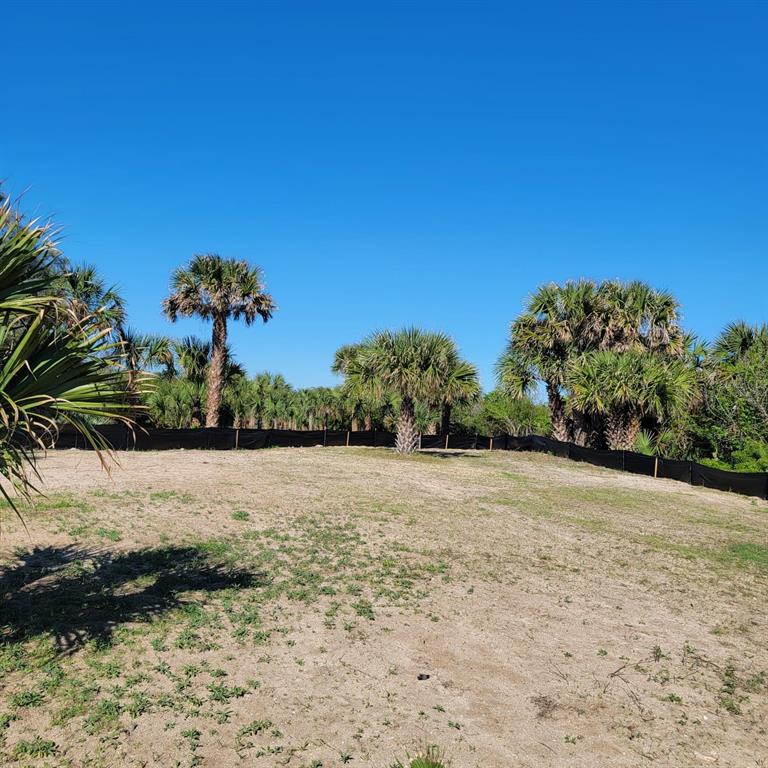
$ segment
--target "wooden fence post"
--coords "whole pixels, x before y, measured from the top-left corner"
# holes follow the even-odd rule
[[[419,433],[418,438],[418,450],[421,450],[422,446],[422,435],[423,434]]]
[[[239,434],[240,428],[236,429],[235,440],[235,449],[239,449]]]
[[[324,427],[323,434],[323,447],[326,447],[327,441],[327,427]]]
[[[490,437],[489,450],[493,451],[493,436]]]
[[[346,447],[349,447],[350,437],[350,430],[347,430],[346,441]]]
[[[658,478],[658,457],[655,457],[654,472],[654,478]]]
[[[448,449],[449,434],[447,433],[445,437],[445,449]]]

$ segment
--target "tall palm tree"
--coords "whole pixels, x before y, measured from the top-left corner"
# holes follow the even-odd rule
[[[567,415],[565,393],[567,385],[567,370],[569,359],[580,351],[594,345],[597,337],[596,321],[597,287],[590,281],[569,282],[562,286],[552,283],[541,286],[529,299],[524,312],[512,323],[509,343],[497,365],[497,374],[501,387],[512,396],[521,397],[529,393],[538,379],[545,384],[550,414],[553,438],[563,441],[569,440],[572,435]]]
[[[242,318],[248,326],[260,317],[265,323],[271,318],[276,308],[271,295],[265,291],[261,270],[243,261],[223,258],[216,254],[203,254],[194,256],[187,267],[176,270],[173,274],[171,284],[172,294],[163,301],[163,309],[170,320],[174,321],[180,316],[196,316],[212,321],[212,352],[208,375],[208,398],[206,412],[206,427],[215,427],[219,425],[226,356],[227,324],[229,319],[238,320]]]
[[[390,331],[377,332],[367,338],[358,350],[346,363],[346,380],[352,388],[358,387],[369,388],[381,398],[386,394],[395,394],[400,400],[397,423],[396,450],[401,453],[411,453],[417,448],[418,438],[415,418],[417,401],[434,402],[439,399],[450,377],[451,364],[457,356],[455,343],[446,334],[423,331],[417,328],[407,328],[396,332]]]

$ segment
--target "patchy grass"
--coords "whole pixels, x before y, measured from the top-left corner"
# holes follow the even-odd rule
[[[0,764],[78,768],[106,768],[126,764],[189,766],[326,766],[340,764],[426,768],[514,764],[520,748],[539,766],[572,764],[598,738],[612,745],[603,763],[610,768],[629,750],[645,761],[663,754],[679,765],[699,746],[705,716],[718,712],[717,751],[747,765],[753,732],[760,752],[766,713],[768,662],[761,640],[766,626],[755,612],[768,581],[765,505],[700,490],[676,494],[676,485],[575,466],[549,457],[436,451],[404,459],[382,449],[310,449],[216,454],[197,452],[128,455],[113,481],[71,469],[72,453],[46,460],[48,496],[25,511],[30,535],[8,517],[0,559]],[[410,757],[395,758],[391,744],[410,745]],[[417,747],[427,738],[445,749]]]

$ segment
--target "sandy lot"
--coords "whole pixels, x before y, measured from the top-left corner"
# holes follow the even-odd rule
[[[383,449],[316,449],[123,454],[109,477],[87,452],[62,451],[42,460],[46,498],[24,512],[27,530],[4,509],[0,539],[1,628],[0,661],[0,764],[42,766],[281,766],[315,768],[347,764],[386,767],[429,744],[440,745],[455,768],[518,766],[768,766],[768,615],[768,505],[761,501],[580,465],[546,456],[479,452],[430,453],[403,459]]]

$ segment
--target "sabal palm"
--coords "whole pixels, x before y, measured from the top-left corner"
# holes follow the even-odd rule
[[[173,368],[174,372],[178,372],[182,377],[202,384],[206,378],[211,355],[211,344],[195,336],[187,336],[172,343],[175,360]]]
[[[97,324],[101,327],[117,332],[124,325],[126,318],[125,304],[116,287],[107,285],[94,266],[88,265],[71,266],[68,262],[64,262],[61,273],[54,283],[55,291],[61,295],[68,311],[66,317],[75,324],[83,324],[86,320],[91,324]]]
[[[588,353],[572,361],[569,368],[569,377],[572,404],[586,411],[602,414],[606,421],[605,434],[609,448],[616,450],[632,450],[645,417],[651,417],[660,422],[682,412],[694,396],[696,381],[695,372],[682,360],[633,349],[625,352],[601,350]]]
[[[362,343],[343,345],[336,351],[331,368],[334,373],[339,374],[345,377],[343,394],[349,410],[352,423],[352,429],[356,429],[361,421],[365,429],[369,430],[373,427],[374,415],[381,410],[383,388],[370,377],[363,380],[354,372],[358,369],[356,358],[363,351],[364,347]]]
[[[768,353],[768,325],[750,325],[743,321],[737,321],[726,326],[716,340],[712,348],[712,354],[716,361],[727,366],[736,364],[756,347]]]
[[[415,422],[415,406],[417,401],[422,400],[434,402],[439,399],[450,375],[451,363],[457,355],[454,342],[445,334],[424,331],[417,328],[407,328],[396,332],[390,331],[378,332],[367,338],[347,363],[346,377],[352,386],[370,387],[379,397],[391,392],[399,397],[400,403],[397,425],[396,449],[402,453],[410,453],[415,450],[418,440]]]
[[[651,351],[679,355],[683,354],[685,346],[685,336],[679,323],[680,308],[678,302],[669,292],[657,290],[639,280],[623,283],[616,281],[606,281],[599,286],[597,294],[598,313],[596,330],[599,335],[599,347],[621,352],[640,347]]]
[[[171,341],[166,337],[150,334],[141,334],[129,327],[122,327],[119,332],[119,350],[127,372],[127,389],[130,395],[134,396],[138,394],[141,381],[150,373],[161,366],[167,369],[173,364],[173,353]]]
[[[569,359],[580,351],[595,345],[597,337],[597,287],[590,281],[577,281],[563,285],[549,284],[540,287],[528,300],[525,311],[511,326],[509,343],[497,365],[497,375],[501,386],[511,395],[519,398],[531,391],[538,378],[545,384],[548,399],[553,438],[566,441],[571,436],[566,414],[564,390],[567,384],[567,370]]]
[[[448,360],[445,378],[440,390],[439,404],[441,409],[441,434],[448,434],[450,430],[451,417],[453,406],[467,405],[478,399],[481,393],[477,369],[473,364],[459,358],[458,354],[452,354]]]
[[[187,267],[176,270],[173,274],[171,284],[172,293],[163,303],[164,311],[172,322],[180,316],[196,316],[212,321],[212,352],[208,375],[208,396],[206,412],[206,427],[216,427],[219,423],[226,357],[227,325],[229,319],[238,320],[242,318],[248,326],[260,317],[265,323],[271,318],[276,308],[271,295],[265,291],[261,270],[243,261],[223,258],[216,254],[202,254],[194,257]]]

